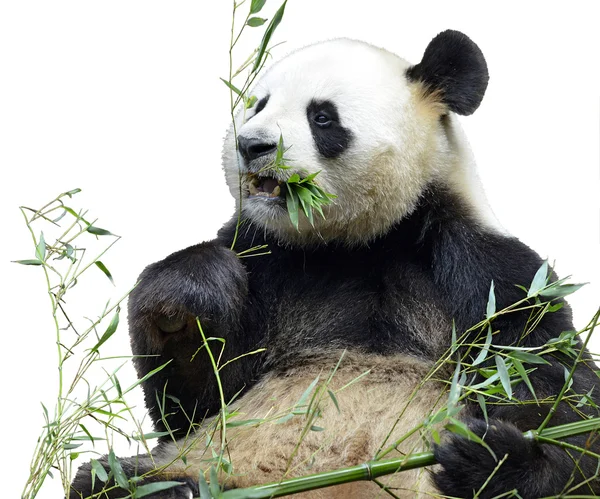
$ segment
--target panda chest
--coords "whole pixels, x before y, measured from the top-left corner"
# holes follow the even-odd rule
[[[305,258],[300,261],[288,259],[251,274],[250,293],[256,309],[264,312],[256,320],[267,327],[263,331],[268,340],[286,352],[317,347],[328,349],[348,348],[377,353],[411,353],[421,356],[434,357],[446,344],[445,338],[450,338],[451,324],[443,298],[438,295],[432,279],[424,269],[414,262],[394,260],[391,264],[383,258],[334,258]]]

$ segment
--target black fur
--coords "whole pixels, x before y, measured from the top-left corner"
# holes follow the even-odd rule
[[[198,421],[218,410],[219,399],[204,350],[189,362],[202,343],[193,318],[198,315],[206,335],[226,338],[225,360],[268,344],[268,353],[241,358],[221,373],[226,399],[254,384],[264,372],[295,365],[300,355],[338,347],[383,353],[400,352],[434,360],[451,344],[450,330],[426,337],[410,327],[417,319],[426,332],[429,319],[436,314],[455,320],[459,332],[483,319],[490,285],[494,281],[498,310],[524,297],[517,284],[528,286],[543,260],[517,239],[490,232],[477,225],[457,198],[440,187],[431,186],[414,213],[366,248],[352,250],[334,244],[308,250],[281,246],[250,225],[242,228],[236,247],[237,252],[259,244],[269,244],[270,256],[239,259],[229,250],[234,230],[234,220],[221,230],[217,240],[188,248],[146,268],[131,297],[129,310],[133,354],[160,354],[135,360],[140,377],[170,359],[170,364],[143,384],[147,403],[157,428],[163,430],[165,419],[171,428],[186,432],[190,420]],[[488,413],[495,425],[484,437],[498,454],[510,453],[505,465],[491,480],[482,498],[517,488],[524,498],[560,492],[574,465],[563,451],[526,442],[519,433],[539,426],[550,405],[518,404],[518,399],[531,400],[525,385],[514,388],[515,405],[490,405]],[[435,479],[443,494],[470,498],[483,484],[496,465],[479,444],[453,436],[435,450],[443,469]],[[509,314],[494,323],[501,332],[494,343],[540,345],[572,327],[570,309],[566,306],[545,316],[532,335],[521,338],[528,313]],[[539,398],[556,395],[563,382],[566,359],[550,358],[550,366],[540,366],[529,375]],[[593,386],[600,388],[596,372],[582,365],[576,372],[574,390],[584,394]],[[186,318],[179,333],[162,333],[155,323],[160,315]],[[550,422],[554,425],[578,420],[582,417],[564,404]],[[482,435],[482,416],[473,405],[471,427]],[[588,458],[579,463],[585,476],[592,476],[597,465]],[[572,443],[585,446],[585,437],[577,437]]]
[[[309,104],[306,111],[307,117],[315,145],[320,154],[325,158],[331,159],[339,157],[350,145],[352,140],[352,134],[350,130],[342,126],[337,108],[333,102],[329,101],[317,101],[313,100]],[[330,121],[323,123],[318,123],[317,117],[325,117]]]
[[[109,480],[105,483],[96,477],[93,488],[90,478],[91,472],[91,466],[88,462],[80,467],[72,484],[69,495],[69,499],[85,499],[95,494],[100,499],[117,499],[129,496],[131,492],[116,485],[112,477],[107,458],[103,457],[99,461],[109,475]],[[145,478],[137,482],[136,487],[157,482],[171,481],[180,482],[181,486],[170,488],[160,492],[145,496],[149,499],[187,499],[200,496],[197,482],[185,476],[156,476]],[[134,457],[125,459],[118,458],[126,477],[141,476],[153,471],[152,462]]]
[[[486,63],[483,54],[477,45],[461,32],[450,30],[446,30],[435,37],[427,47],[420,63],[410,68],[407,72],[407,76],[410,80],[423,82],[429,92],[440,91],[442,95],[442,99],[451,111],[463,115],[471,115],[479,106],[487,88],[489,77]]]

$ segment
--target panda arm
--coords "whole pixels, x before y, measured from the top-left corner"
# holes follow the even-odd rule
[[[239,355],[244,347],[241,320],[241,313],[247,298],[248,282],[246,270],[238,257],[220,239],[202,243],[174,253],[163,260],[150,265],[142,272],[137,285],[129,297],[129,327],[134,361],[140,378],[168,362],[166,366],[143,383],[146,404],[157,429],[164,431],[166,427],[163,415],[167,414],[168,428],[186,433],[191,421],[199,421],[219,408],[219,398],[210,359],[206,352],[196,319],[200,322],[205,336],[225,339],[223,361]],[[242,379],[247,376],[248,362],[235,362],[230,365],[223,382]],[[218,355],[222,346],[221,342],[211,341],[212,352]],[[231,395],[240,388],[225,386],[225,391]],[[231,369],[240,371],[232,374]]]
[[[539,404],[531,403],[532,395],[524,382],[514,387],[514,405],[488,405],[489,427],[477,407],[468,408],[473,417],[465,418],[471,429],[484,438],[500,459],[508,453],[508,458],[489,482],[482,497],[491,497],[517,488],[522,497],[538,497],[560,493],[574,475],[573,485],[596,474],[597,460],[550,445],[539,445],[525,439],[521,432],[537,428],[543,421],[565,381],[565,368],[570,369],[574,359],[546,356],[550,365],[536,365],[529,377],[539,401],[547,398],[550,402]],[[458,219],[437,233],[433,254],[435,279],[447,295],[459,331],[464,331],[484,318],[490,285],[493,279],[498,311],[525,297],[525,293],[515,285],[529,286],[542,261],[536,253],[515,238],[488,232]],[[435,452],[444,469],[435,478],[441,492],[458,497],[469,497],[485,483],[497,464],[488,451],[477,443],[452,435]],[[492,329],[500,331],[494,338],[494,344],[536,346],[542,345],[562,332],[573,329],[569,307],[565,304],[560,310],[546,314],[531,334],[522,337],[529,314],[525,311],[506,314],[494,320]],[[599,403],[600,385],[593,362],[580,364],[574,373],[572,391],[583,396],[593,387],[594,401]],[[590,408],[577,408],[562,401],[548,425],[552,426],[582,420],[581,411],[598,416],[597,411]],[[569,443],[598,452],[600,447],[586,435],[566,439]],[[590,492],[599,490],[596,480],[578,490]]]

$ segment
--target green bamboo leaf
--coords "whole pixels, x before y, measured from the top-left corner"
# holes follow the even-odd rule
[[[117,307],[116,311],[108,327],[96,345],[92,349],[92,351],[98,352],[99,347],[103,344],[115,333],[119,323],[119,317],[120,307]]]
[[[275,14],[270,23],[265,31],[263,38],[259,46],[258,51],[252,71],[252,72],[256,72],[260,69],[262,61],[268,46],[270,40],[275,30],[280,23],[282,19],[287,1],[285,0]]]
[[[23,265],[27,265],[40,266],[44,263],[39,260],[27,259],[25,260],[19,260],[11,262],[13,263],[17,263]]]
[[[487,409],[485,398],[481,393],[477,393],[476,397],[479,405],[481,409],[485,420],[487,425],[489,425],[489,423]]]
[[[100,463],[100,462],[95,459],[91,459],[90,463],[92,468],[95,472],[97,477],[103,482],[107,482],[108,478],[108,475],[105,469]]]
[[[496,310],[496,301],[494,289],[494,284],[493,280],[492,280],[489,292],[489,295],[486,310],[486,318],[489,319],[495,314]]]
[[[170,481],[165,481],[163,482],[156,482],[137,486],[132,496],[132,498],[136,499],[148,496],[149,495],[166,490],[179,486],[184,484],[182,482]]]
[[[65,443],[64,445],[63,443],[63,449],[66,450],[72,450],[82,446],[83,445],[82,443],[76,444],[69,443]]]
[[[228,428],[233,427],[250,426],[259,424],[265,421],[262,419],[249,419],[247,420],[239,420],[231,421],[227,422],[227,426]]]
[[[299,222],[298,205],[299,203],[297,194],[291,189],[290,189],[288,184],[288,188],[286,192],[286,200],[288,215],[293,226],[299,231]]]
[[[113,234],[107,230],[91,225],[89,225],[86,230],[90,233],[99,236],[111,235],[114,236],[114,234]]]
[[[518,360],[522,362],[526,362],[532,364],[542,364],[551,365],[548,361],[539,355],[521,351],[514,351],[509,354],[510,358]]]
[[[312,183],[318,174],[322,172],[321,171],[317,171],[307,176],[302,179],[302,183]]]
[[[320,432],[325,430],[325,428],[313,425],[310,428],[311,431]]]
[[[112,377],[113,384],[115,387],[117,391],[119,398],[123,398],[123,394],[121,388],[120,383],[115,373]]]
[[[295,191],[297,194],[301,204],[304,213],[309,220],[310,224],[314,226],[313,220],[312,207],[313,201],[313,197],[310,191],[299,185],[295,187]]]
[[[567,296],[575,292],[587,284],[585,283],[581,284],[564,284],[557,286],[553,287],[549,287],[539,292],[539,296],[540,295],[546,298],[559,298]]]
[[[70,198],[75,194],[81,192],[81,189],[77,188],[66,192],[60,196],[58,197],[62,197],[64,195],[68,196]]]
[[[110,272],[104,264],[100,261],[96,261],[95,264],[108,278],[113,285],[115,284],[112,276]]]
[[[241,96],[242,94],[242,92],[235,86],[230,82],[222,78],[220,78],[221,81],[236,94]]]
[[[527,295],[528,298],[536,295],[542,289],[546,286],[548,274],[548,262],[544,261],[543,263],[536,273],[529,288]]]
[[[213,464],[210,469],[210,481],[209,485],[210,491],[213,497],[217,497],[220,495],[221,491],[218,480],[218,477],[216,468]]]
[[[460,396],[462,388],[459,383],[459,377],[461,369],[460,361],[458,361],[454,372],[451,384],[450,393],[449,392],[447,407],[450,408],[455,407],[458,403]]]
[[[139,434],[135,435],[132,436],[133,439],[137,441],[142,440],[148,440],[158,438],[165,436],[171,435],[172,434],[168,431],[163,431],[165,432],[151,432],[140,435]]]
[[[129,393],[133,389],[144,382],[158,372],[165,368],[169,364],[171,363],[171,359],[157,368],[151,371],[135,382],[131,386],[126,389],[124,393]],[[177,403],[180,401],[174,397],[167,395],[166,397],[173,400]]]
[[[267,20],[267,19],[256,17],[251,17],[253,18],[249,18],[246,24],[251,27],[258,27],[263,25]]]
[[[45,261],[46,255],[46,245],[43,233],[41,231],[39,241],[36,247],[35,255],[37,259],[41,261]]]
[[[536,395],[528,375],[524,367],[521,362],[517,359],[513,358],[512,361],[519,375],[528,388],[532,394],[537,404],[540,405]]]
[[[501,383],[508,398],[512,400],[512,388],[508,371],[508,369],[504,360],[500,355],[495,355],[495,360],[497,368]]]
[[[458,348],[456,326],[454,319],[452,320],[451,339],[451,354],[455,354],[454,353]]]
[[[476,358],[473,362],[473,366],[479,365],[481,363],[487,358],[492,339],[492,331],[491,326],[492,325],[488,324],[488,331],[485,342],[480,352]]]
[[[332,391],[328,389],[327,391],[336,408],[339,414],[340,413],[341,413],[339,406],[338,401],[333,391]]]
[[[262,9],[266,2],[266,0],[252,0],[250,10],[250,14],[254,14],[258,13]]]
[[[308,402],[308,398],[318,382],[321,376],[317,376],[310,384],[307,388],[303,393],[297,403],[296,402],[296,407],[299,407],[306,406]]]
[[[245,108],[248,109],[252,108],[257,101],[258,100],[256,96],[253,95],[249,98],[245,99]]]
[[[96,442],[95,441],[95,439],[84,425],[80,423],[79,425],[82,430],[87,436],[92,443]],[[85,437],[80,437],[83,438]]]
[[[298,183],[300,182],[300,178],[299,174],[295,173],[290,176],[290,178],[286,181],[289,185],[289,183]]]
[[[201,471],[199,475],[198,486],[199,484],[200,499],[213,499],[209,486],[206,480],[202,471]]]
[[[116,483],[122,488],[129,491],[129,483],[127,478],[120,463],[116,457],[112,448],[108,455],[108,463],[110,468],[113,473],[114,478]]]

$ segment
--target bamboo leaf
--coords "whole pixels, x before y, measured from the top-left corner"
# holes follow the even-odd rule
[[[110,272],[104,264],[100,261],[96,261],[95,264],[108,278],[113,285],[115,284],[112,276]]]
[[[314,225],[313,221],[312,206],[313,201],[313,197],[310,191],[299,185],[295,187],[295,191],[297,194],[301,204],[304,213],[308,219],[311,225]]]
[[[227,426],[228,428],[233,427],[250,426],[259,424],[263,422],[265,420],[261,419],[249,419],[247,420],[239,420],[227,422]]]
[[[492,280],[489,292],[489,295],[486,310],[486,318],[490,319],[495,313],[496,311],[496,301],[494,289],[494,284],[493,280]]]
[[[484,361],[487,357],[489,352],[489,348],[491,344],[492,338],[492,331],[491,326],[492,325],[488,324],[488,331],[484,345],[480,352],[472,364],[474,366],[478,365]]]
[[[139,434],[131,436],[135,440],[148,440],[158,438],[165,436],[171,435],[172,434],[168,431],[163,431],[165,432],[151,432],[140,435]]]
[[[103,236],[108,235],[115,236],[110,231],[91,225],[89,225],[86,230],[90,233],[99,236]]]
[[[519,361],[528,363],[533,364],[543,364],[550,365],[550,362],[538,355],[526,352],[520,351],[514,351],[509,354],[510,358],[519,360]]]
[[[460,361],[458,361],[453,376],[451,384],[450,393],[449,392],[447,407],[452,408],[456,406],[460,397],[461,391],[461,387],[459,383],[459,377],[461,369]]]
[[[543,263],[536,273],[528,290],[527,297],[531,297],[536,295],[539,291],[545,287],[547,282],[548,268],[548,262],[544,261]]]
[[[534,398],[537,404],[540,405],[538,400],[535,392],[528,375],[524,367],[521,362],[517,359],[512,358],[512,361],[519,375],[530,391]]]
[[[210,491],[213,497],[217,498],[220,494],[221,490],[219,485],[216,467],[213,465],[210,469],[210,481],[209,485]]]
[[[242,92],[235,86],[230,82],[222,78],[219,79],[222,81],[223,81],[223,83],[235,93],[240,96],[242,95]]]
[[[280,23],[282,19],[287,1],[285,0],[275,14],[270,23],[265,31],[263,38],[259,46],[258,51],[252,71],[253,72],[257,72],[261,66],[262,60],[264,56],[268,46],[270,40],[275,30]]]
[[[98,342],[92,349],[92,351],[98,352],[99,347],[103,344],[116,332],[119,322],[119,314],[120,308],[118,307],[107,329]]]
[[[199,484],[200,499],[212,499],[212,494],[211,494],[209,486],[206,480],[202,471],[201,471],[199,475],[198,486]]]
[[[500,355],[495,355],[495,360],[497,368],[501,383],[508,398],[512,400],[512,388],[508,371],[508,369],[504,360]]]
[[[41,261],[45,261],[46,255],[46,245],[44,237],[43,232],[41,232],[39,241],[36,247],[35,255],[37,259]]]
[[[267,19],[256,17],[251,17],[253,18],[249,18],[246,24],[251,27],[258,27],[263,25],[267,20]]]
[[[298,202],[298,197],[296,193],[292,190],[288,188],[286,195],[286,200],[288,215],[293,226],[299,231],[299,225]]]
[[[23,265],[27,265],[40,266],[44,263],[39,260],[27,259],[25,260],[19,260],[11,262],[13,263],[17,263]]]
[[[255,14],[259,12],[262,9],[266,2],[266,0],[252,0],[250,10],[250,14]]]
[[[91,459],[90,463],[92,468],[95,472],[97,477],[103,482],[107,482],[108,478],[108,475],[105,469],[100,463],[100,462],[95,459]]]
[[[329,388],[327,391],[336,408],[339,414],[340,413],[341,413],[337,399],[334,393]]]
[[[141,498],[153,494],[179,486],[184,485],[182,482],[170,481],[165,481],[163,482],[157,482],[141,485],[136,487],[135,491],[132,496],[135,499]]]
[[[540,295],[546,298],[559,298],[567,296],[575,292],[587,284],[585,283],[581,284],[564,284],[553,287],[549,287],[539,292],[539,296]]]
[[[110,468],[113,473],[114,478],[116,483],[122,488],[129,491],[129,483],[127,478],[120,463],[116,457],[112,448],[108,455],[108,463]]]
[[[481,393],[477,393],[476,397],[479,405],[482,411],[486,425],[490,425],[489,424],[487,409],[485,398]]]

